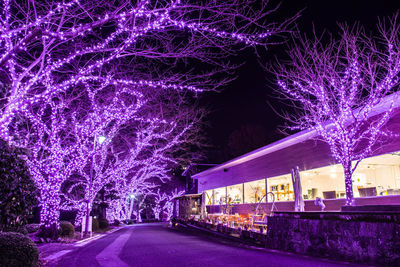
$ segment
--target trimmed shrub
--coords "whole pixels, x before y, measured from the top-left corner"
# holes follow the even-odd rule
[[[57,240],[59,235],[60,229],[56,227],[56,225],[55,223],[50,226],[51,227],[46,227],[43,225],[40,226],[40,230],[36,234],[37,237],[42,238],[47,242],[51,240]]]
[[[34,267],[38,266],[39,252],[36,246],[32,240],[23,234],[11,232],[6,232],[4,233],[0,233],[0,267]]]
[[[10,226],[12,227],[7,227],[2,230],[5,232],[12,232],[19,233],[25,235],[29,234],[28,233],[28,232],[25,227],[26,226]]]
[[[107,219],[106,218],[102,218],[100,219],[99,220],[99,228],[101,229],[105,229],[109,228],[109,223]]]
[[[25,230],[26,229],[28,233],[33,233],[37,232],[40,228],[40,224],[28,224],[25,226]]]
[[[100,227],[99,226],[99,220],[97,218],[93,218],[92,221],[92,230],[93,232],[98,231]]]
[[[75,231],[74,227],[70,222],[66,221],[61,221],[60,224],[60,236],[74,237]]]

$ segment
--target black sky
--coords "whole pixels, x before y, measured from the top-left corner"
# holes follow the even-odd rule
[[[223,92],[215,94],[209,94],[203,97],[202,101],[210,108],[212,112],[207,120],[208,126],[207,131],[210,142],[219,151],[226,150],[228,143],[228,137],[235,130],[246,124],[254,124],[263,126],[270,136],[264,145],[284,137],[277,132],[276,128],[283,124],[282,120],[271,108],[267,103],[269,101],[277,109],[283,108],[272,96],[272,89],[268,86],[274,86],[273,77],[262,68],[250,50],[246,50],[238,55],[233,61],[246,63],[237,72],[238,78],[227,87]],[[296,21],[300,32],[308,34],[312,32],[313,25],[319,33],[326,30],[334,34],[338,31],[337,22],[346,22],[351,25],[359,21],[367,31],[375,31],[378,17],[391,16],[400,9],[400,0],[395,1],[379,0],[375,1],[355,0],[283,0],[280,7],[275,16],[282,19],[292,16],[303,9],[302,16]],[[284,58],[287,45],[269,47],[267,58],[261,60],[265,63],[270,61],[275,57],[279,59]],[[219,163],[229,159],[230,155],[211,155],[208,160]],[[270,0],[275,4],[279,1]]]

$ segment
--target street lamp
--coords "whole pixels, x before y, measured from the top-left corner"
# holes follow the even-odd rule
[[[98,139],[98,143],[101,144],[106,140],[106,137],[104,136],[99,136]]]
[[[85,236],[87,236],[89,228],[90,208],[90,204],[91,188],[93,181],[93,162],[95,158],[96,140],[96,134],[94,137],[93,147],[93,151],[91,164],[90,169],[90,174],[89,189],[87,203],[87,207],[85,225]],[[106,139],[106,137],[102,135],[100,135],[99,137],[98,135],[97,142],[101,145]]]

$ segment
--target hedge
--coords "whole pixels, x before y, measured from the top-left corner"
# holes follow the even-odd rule
[[[32,240],[28,237],[22,234],[13,232],[4,232],[0,234],[0,267],[34,267],[38,266],[39,252],[36,246]]]
[[[74,226],[68,221],[61,221],[60,224],[60,236],[63,236],[74,237],[75,231]]]

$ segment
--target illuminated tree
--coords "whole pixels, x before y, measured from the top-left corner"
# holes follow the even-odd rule
[[[235,67],[223,60],[240,48],[268,44],[272,36],[284,30],[291,19],[280,25],[266,23],[266,16],[275,9],[269,9],[268,1],[245,1],[231,0],[222,2],[212,1],[193,2],[189,1],[97,1],[78,0],[66,1],[28,1],[2,0],[1,4],[0,23],[0,136],[15,145],[32,150],[27,160],[32,175],[41,192],[42,213],[41,218],[42,224],[47,227],[58,224],[61,185],[80,166],[95,166],[94,162],[101,161],[108,162],[109,158],[93,153],[110,147],[105,145],[89,148],[105,130],[89,126],[94,132],[88,136],[71,133],[84,130],[81,116],[92,116],[95,124],[101,117],[97,111],[88,110],[89,114],[74,111],[83,94],[88,94],[88,108],[93,104],[90,94],[94,95],[107,87],[101,85],[116,87],[119,94],[136,92],[135,88],[146,88],[148,94],[169,90],[195,94],[207,90],[213,90],[231,80],[230,71]],[[89,204],[96,190],[84,195]],[[86,180],[85,172],[81,170],[81,176]],[[90,188],[100,188],[94,182]],[[152,116],[141,116],[145,120]]]
[[[123,213],[122,217],[129,218],[132,213],[132,206],[126,207],[128,203],[132,204],[131,195],[148,195],[150,190],[155,187],[154,182],[165,182],[169,180],[169,168],[172,164],[176,164],[181,156],[177,154],[187,142],[194,146],[200,137],[198,124],[202,116],[202,111],[188,106],[182,96],[170,92],[165,96],[156,96],[153,100],[149,97],[142,101],[140,96],[125,92],[118,97],[113,94],[107,85],[100,85],[107,88],[108,97],[103,95],[90,97],[92,101],[78,101],[85,107],[91,107],[91,111],[70,125],[68,131],[70,138],[76,142],[76,151],[80,164],[73,170],[74,174],[64,181],[62,188],[63,203],[62,207],[66,209],[78,209],[77,223],[83,215],[87,217],[90,213],[95,197],[106,185],[110,185],[120,199],[117,210],[111,212]],[[103,137],[103,142],[99,145],[98,136]],[[96,98],[104,100],[104,103],[97,103]],[[106,99],[113,99],[110,104]],[[122,104],[126,102],[132,105]]]
[[[170,180],[170,168],[178,163],[174,156],[178,146],[187,142],[194,142],[197,140],[189,133],[194,131],[197,127],[192,127],[193,123],[176,132],[177,127],[176,122],[170,123],[167,128],[159,129],[152,129],[153,133],[146,127],[146,131],[139,131],[140,135],[143,139],[135,139],[135,145],[130,145],[131,149],[125,159],[113,167],[119,170],[119,176],[114,176],[113,182],[115,190],[117,191],[120,198],[114,201],[107,213],[112,213],[115,219],[130,218],[133,211],[139,219],[141,206],[144,202],[146,197],[152,195],[159,184],[166,183]],[[142,200],[136,199],[135,202],[136,209],[132,210],[132,196],[142,196]],[[161,124],[156,127],[166,123],[165,121]]]
[[[388,21],[382,21],[378,24],[379,36],[374,38],[367,36],[361,27],[349,28],[345,26],[341,27],[341,34],[339,39],[329,38],[324,45],[324,37],[312,39],[299,38],[289,52],[291,63],[286,65],[281,64],[275,71],[278,78],[279,92],[288,100],[293,101],[293,106],[298,108],[298,112],[286,116],[289,121],[291,130],[303,130],[310,129],[315,131],[318,138],[328,143],[333,156],[337,162],[343,165],[345,177],[346,199],[346,205],[353,205],[352,175],[361,160],[371,154],[389,133],[385,128],[385,124],[389,120],[394,104],[397,100],[394,95],[387,97],[398,88],[400,68],[400,35],[399,26],[396,16]]]
[[[118,176],[121,171],[118,165],[121,162],[120,155],[113,150],[114,140],[123,125],[137,116],[137,113],[144,104],[143,97],[136,88],[131,88],[127,87],[121,88],[114,86],[109,83],[104,83],[96,85],[92,83],[87,87],[86,94],[81,88],[80,92],[81,96],[74,106],[75,113],[70,124],[64,128],[68,138],[75,148],[76,161],[79,162],[72,171],[70,177],[64,177],[61,190],[63,193],[63,208],[74,208],[80,210],[77,219],[81,217],[82,213],[89,216],[93,202],[98,192]],[[101,88],[94,88],[97,86]]]
[[[107,78],[105,73],[117,67],[113,74],[113,80],[128,85],[145,85],[156,90],[171,88],[178,90],[198,92],[217,88],[232,78],[228,75],[221,79],[221,72],[229,72],[233,66],[223,60],[237,48],[250,46],[267,44],[272,36],[284,30],[288,23],[278,25],[274,23],[266,24],[266,16],[275,10],[268,5],[268,1],[247,1],[231,0],[222,2],[212,1],[203,1],[199,2],[175,0],[149,1],[89,1],[85,0],[57,1],[28,1],[2,0],[0,11],[0,81],[2,85],[0,93],[0,115],[1,137],[7,140],[11,138],[8,127],[16,114],[26,112],[38,101],[51,101],[53,96],[88,81],[104,82]],[[193,68],[197,63],[202,62],[201,68]]]
[[[161,220],[160,215],[162,215],[162,214],[164,203],[168,198],[166,194],[164,193],[160,193],[160,192],[159,188],[156,193],[155,191],[154,201],[155,199],[155,204],[153,208],[152,209],[156,220]]]
[[[166,213],[167,217],[167,221],[170,221],[173,215],[173,203],[174,205],[173,199],[177,197],[181,196],[185,194],[185,191],[183,190],[178,191],[178,188],[174,188],[176,189],[172,191],[165,195],[167,199],[163,207],[163,212]]]
[[[30,152],[23,156],[28,166],[33,179],[40,191],[41,223],[45,228],[52,228],[51,236],[55,236],[59,215],[59,192],[62,182],[70,175],[76,164],[80,164],[74,154],[75,146],[69,142],[65,137],[64,127],[69,123],[68,117],[63,115],[65,106],[63,105],[56,106],[46,105],[40,105],[39,103],[32,108],[32,112],[23,114],[18,114],[13,120],[10,125],[10,132],[13,138],[13,143],[20,147],[25,148]]]

